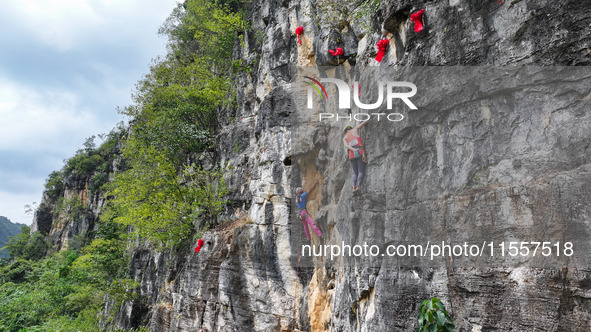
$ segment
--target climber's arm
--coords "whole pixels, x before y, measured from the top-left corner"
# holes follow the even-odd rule
[[[367,120],[363,122],[362,123],[355,127],[355,129],[359,129],[366,125],[369,120]]]
[[[364,126],[366,125],[369,120],[367,120],[363,122],[357,126],[352,129],[352,133],[357,136],[359,135],[358,130]]]
[[[346,138],[343,138],[343,142],[346,149],[353,151],[354,151],[358,150],[352,147],[347,143]]]
[[[309,193],[314,190],[316,186],[319,182],[318,180],[307,190],[305,191]]]

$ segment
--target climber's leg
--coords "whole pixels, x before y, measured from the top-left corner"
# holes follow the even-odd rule
[[[306,221],[318,236],[321,237],[322,235],[322,233],[317,226],[310,216],[308,216],[310,215],[306,216]]]
[[[350,159],[350,162],[353,170],[352,181],[353,190],[355,190],[357,189],[357,185],[356,185],[358,177],[358,165],[357,160],[361,158],[356,158],[358,159]]]
[[[309,218],[309,217],[306,210],[302,210],[300,214],[302,223],[305,231],[305,232],[306,237],[309,241],[310,237],[307,222],[307,220],[305,219]]]
[[[357,179],[358,183],[357,184],[357,188],[361,189],[360,188],[365,176],[366,163],[361,160],[363,159],[359,158],[358,159],[358,174]]]

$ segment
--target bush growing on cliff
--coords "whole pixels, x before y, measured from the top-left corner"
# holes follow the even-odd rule
[[[105,295],[109,294],[110,298],[119,304],[135,294],[131,290],[138,286],[127,278],[127,268],[126,242],[122,236],[125,232],[124,228],[113,223],[101,223],[96,233],[96,238],[79,252],[65,250],[38,260],[29,259],[30,252],[37,250],[32,248],[30,239],[38,236],[29,237],[28,227],[11,245],[11,263],[0,268],[0,331],[99,331],[99,313],[104,304]]]
[[[219,128],[218,121],[219,111],[230,105],[231,87],[232,50],[237,37],[246,29],[239,2],[228,2],[204,0],[188,0],[178,6],[159,31],[169,37],[169,53],[154,62],[145,78],[138,83],[133,98],[134,103],[120,111],[131,118],[131,134],[123,148],[123,155],[129,169],[116,175],[113,183],[109,185],[110,205],[110,215],[104,217],[124,225],[132,226],[136,235],[149,240],[158,246],[174,246],[191,237],[195,224],[213,224],[222,210],[227,189],[224,183],[221,168],[205,170],[203,164],[214,164],[213,145]]]
[[[193,222],[197,217],[213,223],[223,206],[223,198],[227,191],[223,179],[221,171],[205,171],[196,166],[185,166],[181,172],[160,152],[153,148],[136,147],[133,138],[125,149],[125,156],[129,153],[135,155],[129,160],[132,169],[117,175],[108,192],[113,197],[110,202],[111,214],[104,214],[104,218],[110,218],[117,223],[133,227],[135,233],[141,237],[149,240],[159,246],[175,246],[190,236],[193,231]],[[141,155],[136,154],[134,148],[142,149]]]
[[[243,32],[245,26],[242,13],[233,11],[231,6],[222,2],[206,0],[188,0],[178,6],[164,24],[159,32],[169,37],[169,52],[165,57],[157,59],[152,65],[149,74],[137,84],[133,98],[134,104],[124,108],[121,112],[133,119],[131,123],[133,136],[137,143],[147,149],[153,147],[164,154],[166,158],[178,168],[187,161],[189,155],[211,149],[218,126],[217,118],[219,110],[228,104],[231,87],[230,76],[232,48],[237,35]]]
[[[421,303],[420,310],[418,317],[418,326],[415,330],[415,332],[453,332],[455,328],[455,324],[451,319],[443,303],[437,298],[434,297],[429,300],[425,300]]]
[[[21,226],[21,233],[20,233],[10,238],[4,248],[8,251],[11,258],[22,258],[28,260],[38,260],[44,257],[47,252],[49,245],[42,234],[37,231],[30,235],[30,227],[26,226]]]
[[[107,297],[112,308],[120,308],[123,302],[136,298],[137,283],[130,279],[128,230],[133,229],[137,235],[162,246],[177,245],[195,233],[194,225],[214,224],[224,207],[227,189],[222,176],[223,168],[204,167],[217,164],[213,154],[214,140],[219,128],[218,122],[219,112],[231,103],[231,52],[236,38],[244,29],[243,15],[240,11],[241,1],[185,0],[171,16],[160,31],[170,37],[169,54],[154,62],[148,75],[138,83],[133,105],[123,109],[122,113],[130,117],[129,138],[122,147],[121,139],[128,132],[120,127],[109,134],[105,142],[97,148],[93,138],[86,141],[83,148],[67,161],[61,171],[52,173],[46,183],[48,214],[55,216],[60,209],[74,220],[88,212],[85,202],[86,194],[66,200],[63,190],[87,188],[93,191],[107,189],[110,200],[102,213],[98,229],[88,232],[88,238],[76,237],[69,242],[68,249],[46,256],[40,232],[30,236],[28,229],[10,244],[12,259],[0,268],[0,308],[0,331],[98,331],[103,307]],[[117,163],[118,172],[113,183],[105,186],[120,148],[123,155],[122,163]]]
[[[58,203],[58,200],[63,197],[66,179],[72,177],[77,180],[81,180],[86,181],[90,190],[95,191],[99,190],[101,186],[108,182],[111,165],[118,154],[118,145],[126,131],[121,123],[107,135],[102,134],[98,136],[105,141],[97,148],[94,142],[96,136],[92,136],[85,141],[83,149],[79,149],[74,156],[66,160],[61,170],[52,172],[46,180],[44,192],[52,203]]]
[[[314,18],[317,24],[324,23],[335,28],[342,29],[354,22],[365,29],[370,29],[370,18],[382,7],[382,0],[356,0],[345,2],[338,0],[315,0],[315,2],[317,13]]]
[[[64,187],[63,178],[63,173],[59,171],[55,171],[50,174],[46,180],[45,187],[45,191],[50,198],[58,197],[63,194]]]

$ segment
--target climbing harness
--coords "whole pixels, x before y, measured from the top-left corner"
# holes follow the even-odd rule
[[[306,212],[308,211],[304,209],[304,210],[301,211],[305,213],[303,215],[300,211],[300,218],[302,222],[304,222],[307,216],[308,218],[309,214]]]
[[[389,40],[387,39],[383,39],[377,42],[378,53],[375,59],[376,61],[381,62],[385,54],[386,48],[387,48],[389,44]]]
[[[417,12],[410,15],[410,21],[415,23],[414,28],[417,33],[423,30],[424,28],[423,21],[422,17],[424,13],[424,11],[422,8],[421,10]]]
[[[360,136],[354,136],[354,135],[350,133],[346,133],[345,136],[346,141],[348,145],[357,150],[353,151],[349,150],[349,159],[354,159],[362,157],[364,162],[366,162],[365,151]],[[345,133],[347,131],[349,126],[348,125],[345,129]]]
[[[298,43],[301,44],[302,44],[300,37],[300,35],[304,33],[304,30],[302,26],[300,26],[296,28],[295,32],[297,36]]]
[[[357,145],[356,145],[352,147],[358,150],[353,151],[353,158],[349,158],[351,159],[353,159],[362,158],[363,163],[364,162],[367,162],[365,151],[363,146]]]

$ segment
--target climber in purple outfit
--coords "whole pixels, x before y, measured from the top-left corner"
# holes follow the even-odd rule
[[[305,233],[308,240],[310,239],[310,233],[309,235],[308,224],[320,238],[322,236],[322,232],[320,231],[315,223],[306,210],[307,198],[308,193],[314,189],[318,183],[317,180],[312,187],[305,191],[300,188],[296,188],[296,204],[298,209],[300,209],[299,215],[302,222],[304,226]]]

